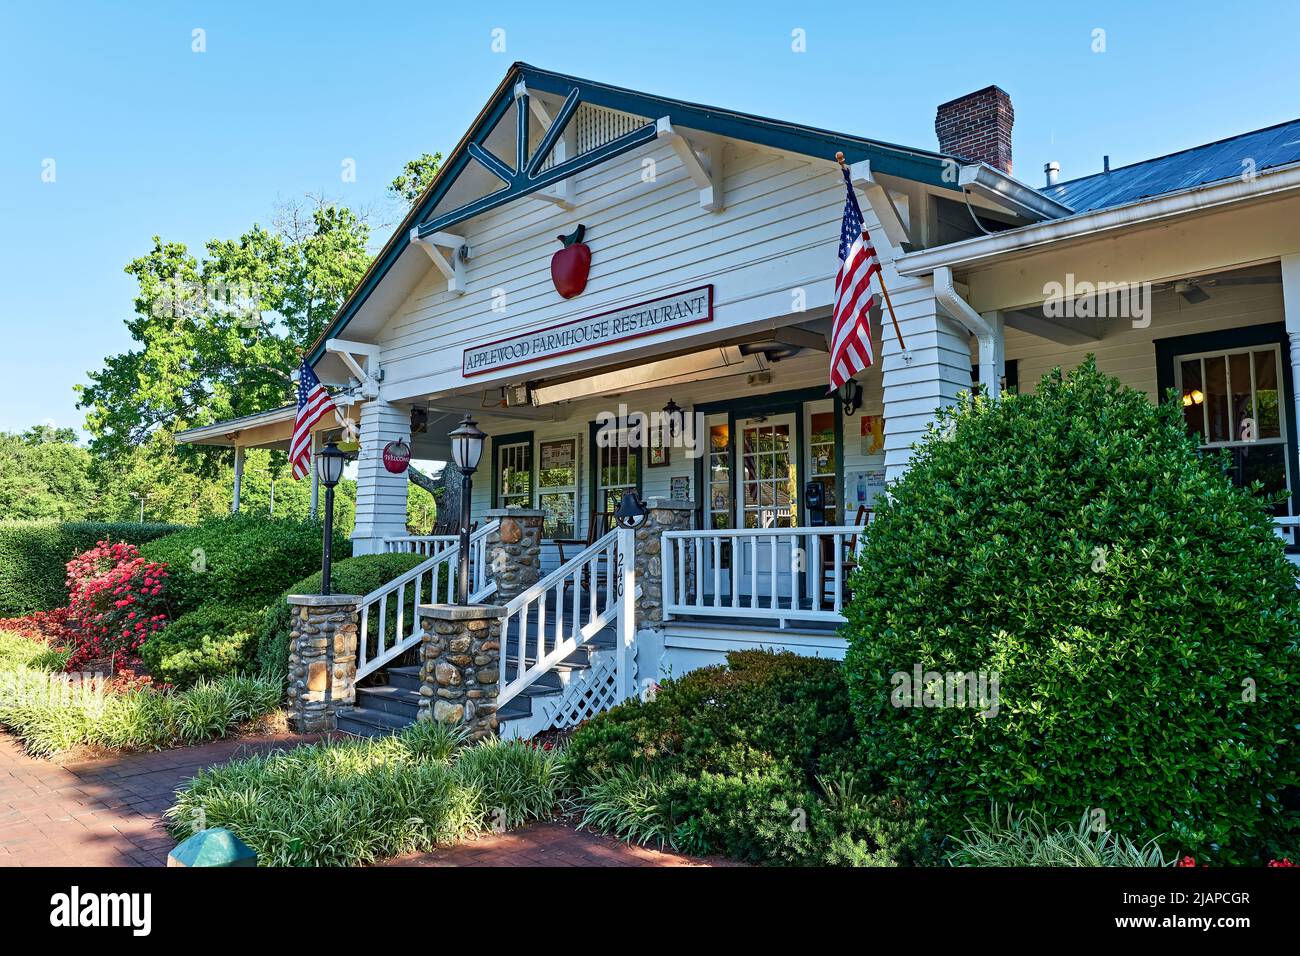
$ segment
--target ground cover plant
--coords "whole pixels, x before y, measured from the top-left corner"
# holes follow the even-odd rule
[[[1213,863],[1259,863],[1294,851],[1300,693],[1300,592],[1263,500],[1228,481],[1223,458],[1201,454],[1184,432],[1177,400],[1155,408],[1144,395],[1100,374],[1090,360],[1069,376],[1053,372],[1032,395],[1009,396],[997,405],[967,398],[945,414],[879,508],[863,546],[843,632],[850,644],[845,667],[865,769],[914,802],[940,832],[959,834],[993,804],[1039,807],[1063,822],[1102,812],[1109,828],[1142,845],[1156,839]],[[979,706],[933,706],[939,677],[972,673],[999,676],[996,715]],[[918,667],[926,685],[898,695]]]
[[[458,731],[424,720],[390,737],[336,739],[237,761],[201,772],[167,813],[173,834],[180,840],[200,825],[228,827],[257,852],[260,866],[355,866],[410,852],[424,852],[491,828],[501,829],[554,814],[564,789],[558,760],[552,752],[520,742],[489,741],[465,746]]]

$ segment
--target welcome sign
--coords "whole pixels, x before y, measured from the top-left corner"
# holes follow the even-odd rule
[[[543,329],[524,333],[465,349],[463,355],[463,376],[467,378],[545,359],[709,321],[713,319],[713,285],[706,285]]]

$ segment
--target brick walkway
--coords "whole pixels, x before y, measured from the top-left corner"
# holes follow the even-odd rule
[[[0,732],[0,866],[163,866],[174,843],[163,825],[162,812],[173,803],[173,793],[201,769],[247,755],[314,739],[305,737],[216,741],[205,745],[59,765],[27,756],[12,736]],[[558,823],[544,823],[502,835],[489,835],[429,854],[407,856],[390,862],[398,866],[707,866],[718,863],[626,845],[609,837],[575,830]]]
[[[726,864],[713,859],[699,859],[627,844],[607,836],[574,829],[556,822],[545,822],[500,835],[488,835],[428,854],[411,855],[390,861],[387,865],[425,867],[507,866],[512,867],[625,867],[632,866],[677,867],[717,866]]]
[[[173,803],[173,792],[204,768],[250,754],[315,738],[297,738],[224,740],[198,746],[158,752],[135,754],[62,765],[28,757],[13,737],[0,732],[0,866],[163,866],[175,842],[166,832],[161,813]]]

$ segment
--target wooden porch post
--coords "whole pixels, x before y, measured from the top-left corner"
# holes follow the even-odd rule
[[[243,446],[236,445],[234,453],[234,474],[231,511],[233,515],[239,511],[245,451]]]
[[[1294,442],[1300,444],[1300,254],[1282,255],[1281,264],[1285,326],[1289,341],[1293,399],[1295,404],[1291,412],[1289,427]]]

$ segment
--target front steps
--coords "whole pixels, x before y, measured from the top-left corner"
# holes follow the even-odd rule
[[[544,705],[554,703],[573,682],[583,680],[591,669],[595,654],[614,653],[615,631],[612,625],[601,630],[551,670],[498,710],[501,737],[526,737],[548,728],[531,726],[540,719]],[[339,711],[338,730],[361,737],[394,733],[416,721],[420,699],[420,666],[387,667],[387,685],[357,687],[356,705],[352,710]],[[507,665],[507,673],[513,675],[517,662],[517,655],[512,655]],[[535,634],[535,618],[530,618],[530,633]],[[535,662],[535,656],[527,656],[526,665]]]

